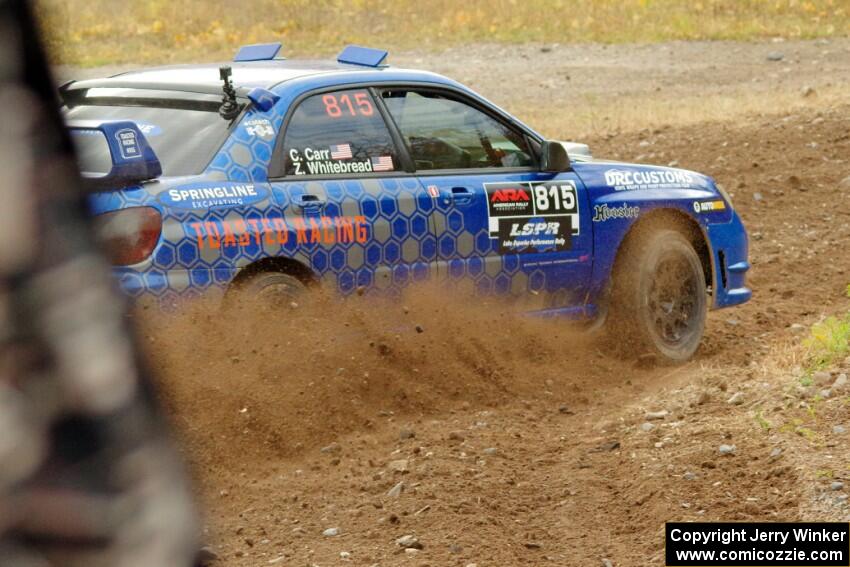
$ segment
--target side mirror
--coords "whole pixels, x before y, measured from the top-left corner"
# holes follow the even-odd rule
[[[570,160],[567,152],[563,145],[559,142],[553,141],[546,141],[542,143],[541,160],[541,170],[545,172],[557,173],[569,171],[571,169]]]
[[[136,123],[131,121],[70,121],[67,126],[73,136],[81,161],[82,177],[91,184],[98,187],[104,186],[117,188],[128,185],[157,178],[163,173],[159,159]],[[109,162],[105,161],[108,154]]]

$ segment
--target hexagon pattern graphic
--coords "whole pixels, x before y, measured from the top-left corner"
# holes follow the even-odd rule
[[[176,184],[154,183],[148,186],[98,195],[99,207],[105,210],[143,206],[156,207],[163,215],[163,237],[152,257],[138,265],[116,269],[120,284],[132,297],[151,296],[167,308],[180,298],[195,297],[212,288],[226,288],[243,268],[268,257],[292,258],[307,264],[318,278],[344,295],[359,290],[396,294],[407,284],[438,277],[482,293],[520,294],[547,292],[546,274],[539,270],[523,270],[518,255],[496,255],[488,231],[469,232],[461,212],[438,204],[414,177],[349,180],[268,182],[267,172],[273,151],[272,141],[249,134],[242,125],[236,127],[201,178],[213,186],[224,181],[256,184],[268,191],[268,199],[250,205],[207,209],[166,208],[157,199],[158,193]],[[340,238],[335,219],[361,219],[366,232],[352,238]],[[298,197],[308,192],[327,200],[322,211],[303,211],[294,204]],[[276,132],[280,127],[282,115],[268,116]]]

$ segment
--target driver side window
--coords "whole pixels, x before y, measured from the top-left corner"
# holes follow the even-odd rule
[[[526,139],[523,135],[485,113],[461,101],[440,93],[421,90],[385,90],[382,95],[386,106],[393,117],[409,148],[417,170],[431,170],[529,167],[534,165]]]

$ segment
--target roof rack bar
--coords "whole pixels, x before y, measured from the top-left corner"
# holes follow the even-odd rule
[[[235,62],[259,61],[264,60],[271,60],[275,58],[283,46],[279,41],[274,43],[246,45],[240,48],[233,60]]]
[[[388,51],[353,45],[349,45],[336,57],[339,63],[349,64],[372,67],[378,67],[383,66],[384,62],[388,55]]]

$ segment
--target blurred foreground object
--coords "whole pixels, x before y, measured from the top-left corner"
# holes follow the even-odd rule
[[[94,249],[82,202],[82,192],[70,143],[60,121],[53,88],[27,3],[21,0],[0,0],[0,203],[0,330],[2,342],[0,357],[0,566],[162,567],[191,565],[196,548],[196,519],[184,472],[168,437],[163,418],[155,408],[154,396],[123,315],[124,305],[113,291],[109,268]]]

